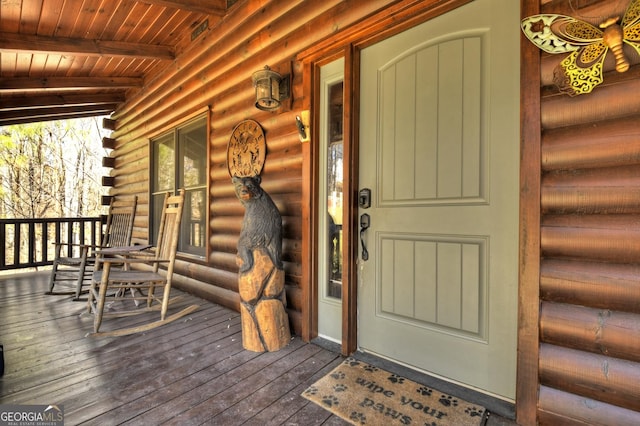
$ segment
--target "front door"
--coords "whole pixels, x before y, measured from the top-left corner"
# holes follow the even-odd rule
[[[510,400],[515,398],[518,266],[519,89],[519,7],[519,2],[508,0],[477,0],[361,51],[360,136],[359,187],[371,189],[371,207],[359,209],[359,215],[368,215],[370,227],[362,233],[369,260],[361,258],[358,288],[359,348],[432,374]]]

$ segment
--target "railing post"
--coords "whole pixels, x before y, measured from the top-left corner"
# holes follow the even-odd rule
[[[6,266],[6,223],[2,222],[4,223],[0,223],[0,240],[3,244],[0,244],[0,270],[5,268]]]
[[[20,255],[21,237],[21,233],[20,224],[15,222],[14,227],[14,256],[13,260],[14,264],[20,264]]]
[[[55,225],[55,232],[54,241],[58,242],[59,240],[60,242],[61,234],[61,222],[56,222]]]
[[[68,222],[67,223],[67,235],[66,239],[67,247],[67,256],[72,258],[73,254],[73,246],[70,244],[73,243],[73,232],[74,222],[70,221]]]
[[[35,263],[35,223],[29,221],[28,226],[28,263],[33,264]]]
[[[43,220],[42,225],[42,236],[41,245],[42,259],[40,259],[44,262],[48,262],[48,227],[49,223],[47,220]]]

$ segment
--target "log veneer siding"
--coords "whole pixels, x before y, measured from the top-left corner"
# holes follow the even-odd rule
[[[640,415],[640,270],[640,129],[637,124],[640,117],[638,66],[639,58],[633,55],[631,73],[620,74],[614,71],[612,58],[607,58],[603,83],[590,94],[573,97],[558,94],[552,83],[553,69],[565,55],[549,55],[538,52],[538,59],[524,57],[523,67],[536,67],[540,77],[539,99],[540,135],[540,223],[539,336],[537,423],[542,424],[639,424]],[[583,9],[571,11],[567,2],[549,2],[541,0],[538,13],[558,13],[573,16],[611,16],[624,11],[611,10],[612,6],[626,8],[628,1],[618,5],[606,1],[594,2]],[[539,114],[534,105],[523,104],[524,113]],[[524,424],[536,424],[529,416]]]
[[[208,255],[206,259],[178,258],[174,279],[176,286],[236,310],[239,304],[235,255],[243,210],[235,195],[226,164],[226,150],[231,129],[241,120],[251,118],[259,122],[265,131],[267,142],[267,155],[262,177],[262,187],[271,195],[283,218],[283,259],[285,265],[288,308],[294,334],[302,334],[302,312],[308,304],[303,288],[309,260],[303,257],[302,191],[308,176],[303,176],[303,147],[298,138],[294,119],[303,106],[302,65],[293,58],[303,50],[391,4],[400,3],[395,1],[326,1],[320,2],[248,0],[236,4],[225,18],[179,52],[170,66],[153,71],[141,90],[112,115],[117,126],[111,137],[117,141],[111,155],[115,159],[113,195],[136,193],[140,195],[140,215],[146,219],[149,208],[149,140],[192,117],[205,107],[210,113],[209,156],[209,224],[210,230]],[[255,108],[251,74],[266,65],[283,74],[291,73],[293,98],[276,112],[263,112]],[[146,242],[148,223],[134,229],[134,242]]]

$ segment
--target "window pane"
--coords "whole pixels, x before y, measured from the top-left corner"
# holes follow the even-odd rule
[[[186,192],[181,235],[180,251],[201,255],[205,255],[206,233],[206,188],[195,190],[191,190]]]
[[[172,190],[175,188],[175,146],[173,134],[169,134],[158,140],[154,147],[154,177],[153,192]]]
[[[161,214],[165,197],[165,193],[161,193],[152,195],[152,229],[150,237],[150,244],[156,244],[157,235],[159,230],[159,226],[161,218]]]
[[[207,164],[206,149],[206,121],[202,120],[182,130],[180,134],[182,181],[183,186],[187,188],[206,184],[206,168]]]

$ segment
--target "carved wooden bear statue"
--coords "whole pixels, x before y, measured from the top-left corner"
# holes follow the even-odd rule
[[[237,196],[245,207],[245,214],[238,244],[239,288],[243,343],[245,349],[258,352],[279,350],[287,345],[291,339],[288,316],[286,310],[286,293],[284,281],[285,275],[281,259],[282,243],[282,220],[279,212],[268,194],[264,192],[260,186],[261,179],[257,176],[253,177],[232,177]]]
[[[248,271],[254,266],[253,251],[258,248],[264,248],[275,266],[279,269],[284,269],[281,258],[282,242],[282,221],[280,213],[270,197],[260,186],[261,180],[260,176],[252,177],[233,177],[232,179],[237,197],[245,207],[245,213],[238,243],[238,262],[240,274]]]

